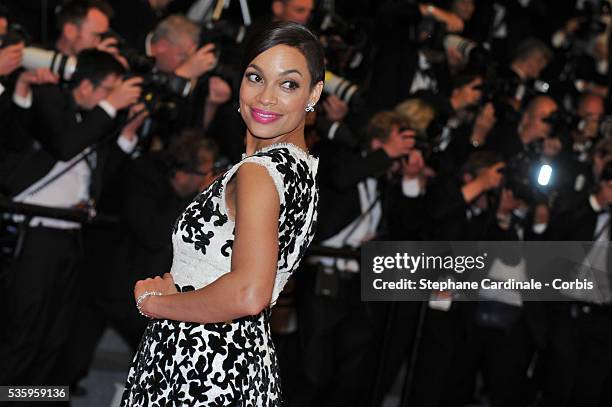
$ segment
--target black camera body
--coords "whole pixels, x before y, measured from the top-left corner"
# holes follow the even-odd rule
[[[583,130],[585,126],[585,122],[583,118],[574,113],[560,109],[558,109],[542,120],[546,122],[552,127],[551,136],[558,138],[565,144],[570,143],[572,132],[579,132]]]
[[[125,58],[129,66],[130,72],[125,78],[137,76],[142,77],[143,81],[141,85],[142,91],[141,100],[149,111],[152,116],[159,116],[163,115],[167,120],[174,120],[178,115],[178,105],[176,98],[188,97],[192,90],[193,85],[191,81],[185,78],[182,78],[170,73],[161,72],[155,68],[155,62],[154,58],[141,54],[128,46],[126,41],[116,32],[111,30],[101,35],[101,41],[113,37],[116,41],[115,46],[121,56]]]
[[[29,44],[30,42],[30,37],[25,28],[17,24],[10,24],[7,31],[4,35],[0,35],[0,48],[3,48],[20,43]]]

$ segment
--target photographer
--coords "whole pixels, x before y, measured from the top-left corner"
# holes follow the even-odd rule
[[[604,0],[599,2],[577,2],[571,13],[572,17],[565,22],[562,28],[556,31],[551,39],[552,44],[558,51],[555,67],[559,72],[559,80],[568,82],[567,87],[573,92],[593,92],[605,97],[608,91],[608,41],[610,33],[610,4]]]
[[[0,128],[5,129],[5,131],[9,132],[9,121],[11,118],[11,114],[12,84],[8,77],[21,66],[23,44],[22,43],[0,48]],[[1,142],[4,137],[0,137],[0,144]]]
[[[56,18],[56,22],[60,35],[55,44],[55,48],[63,54],[71,56],[75,56],[83,50],[95,48],[118,56],[116,48],[114,47],[115,39],[109,38],[102,40],[102,35],[109,30],[110,19],[113,17],[113,9],[103,0],[71,0],[60,6]]]
[[[565,112],[559,131],[566,133],[568,141],[561,152],[559,160],[563,171],[561,175],[558,201],[562,204],[573,200],[574,196],[588,192],[594,185],[594,181],[592,166],[592,160],[598,158],[602,151],[598,149],[599,145],[597,142],[600,137],[599,129],[604,112],[604,101],[601,96],[591,93],[580,94],[575,114]]]
[[[20,128],[27,129],[20,137],[31,142],[21,162],[7,179],[3,179],[4,187],[15,201],[51,207],[68,208],[84,206],[99,194],[103,171],[109,154],[115,155],[107,164],[120,165],[122,153],[117,144],[127,145],[121,141],[105,143],[114,128],[116,112],[136,103],[140,94],[139,79],[121,80],[124,70],[112,55],[96,50],[86,50],[79,54],[76,71],[68,88],[62,88],[55,85],[42,85],[31,89],[27,86],[19,93],[21,108],[19,112]],[[75,288],[81,243],[80,224],[56,219],[35,217],[29,220],[21,252],[9,274],[3,295],[7,298],[6,329],[0,352],[0,364],[6,368],[0,373],[0,384],[61,384],[58,368],[60,353],[70,331],[76,295]]]
[[[431,38],[433,34],[419,24],[426,19],[438,30],[452,32],[459,31],[464,27],[461,19],[452,13],[430,4],[386,1],[380,8],[377,18],[377,30],[376,37],[378,49],[376,57],[377,62],[372,73],[368,99],[370,112],[376,112],[383,109],[389,109],[406,99],[412,94],[420,90],[429,90],[434,92],[447,91],[450,82],[448,68],[445,60],[439,61],[433,58],[433,53],[428,51],[426,45],[432,45],[434,48],[441,44],[424,44],[423,39]],[[417,38],[410,31],[410,27],[419,27]]]
[[[519,43],[513,52],[511,61],[509,66],[499,70],[496,75],[505,81],[509,89],[506,90],[505,98],[498,102],[504,102],[508,107],[518,111],[524,106],[524,101],[533,95],[533,81],[539,78],[542,72],[551,61],[553,54],[546,44],[539,40],[534,38],[529,38]]]
[[[552,134],[553,127],[546,119],[550,117],[557,109],[557,103],[551,98],[547,96],[536,96],[529,102],[525,111],[522,116],[517,128],[513,128],[513,123],[502,122],[498,122],[487,139],[485,147],[509,160],[521,153],[527,152],[539,143],[542,143],[540,153],[544,156],[551,158],[555,157],[560,151],[562,147],[561,141]]]
[[[495,109],[490,101],[482,105],[483,95],[482,90],[483,80],[481,75],[471,72],[465,72],[454,76],[452,90],[449,98],[439,95],[434,97],[422,96],[431,99],[431,103],[435,106],[437,114],[433,124],[429,129],[429,135],[432,139],[434,155],[431,159],[431,163],[438,172],[454,173],[461,167],[471,153],[484,145],[496,121]]]
[[[552,213],[549,225],[544,238],[548,240],[581,241],[599,242],[586,252],[574,277],[593,282],[595,290],[564,290],[560,296],[561,301],[546,303],[548,322],[547,348],[544,357],[543,406],[597,406],[609,404],[610,400],[606,387],[606,380],[612,372],[612,292],[610,288],[612,264],[609,254],[610,228],[610,206],[612,202],[612,162],[607,155],[604,165],[594,163],[594,171],[597,178],[596,187],[590,194],[585,194],[566,210]],[[560,278],[569,278],[561,274]]]
[[[310,257],[305,260],[305,266],[297,277],[298,303],[298,322],[302,347],[300,351],[303,361],[299,384],[290,398],[290,406],[353,406],[365,401],[370,395],[364,370],[369,367],[368,353],[374,334],[374,322],[369,305],[360,301],[359,265],[358,261],[322,256]],[[381,112],[372,118],[368,131],[371,140],[365,153],[354,152],[341,143],[323,140],[319,143],[320,155],[320,203],[317,238],[322,246],[337,248],[359,248],[363,242],[374,239],[377,235],[383,214],[380,193],[385,174],[394,167],[394,160],[410,154],[414,146],[414,132],[410,130],[400,131],[407,122],[395,113]]]
[[[177,105],[169,110],[162,106],[161,111],[153,113],[150,123],[146,123],[139,135],[142,140],[152,137],[164,148],[171,143],[170,138],[186,127],[200,127],[216,134],[244,134],[241,130],[235,131],[231,130],[225,131],[231,122],[228,110],[235,115],[235,110],[226,108],[234,93],[227,79],[212,73],[213,68],[219,63],[214,43],[207,43],[198,49],[200,38],[200,28],[182,15],[171,15],[160,22],[147,39],[147,52],[154,60],[153,74],[157,71],[182,78],[193,83],[192,89],[189,96],[167,95],[163,93],[155,96],[163,99],[171,98],[170,105]],[[242,146],[242,138],[238,142]],[[150,144],[151,140],[145,142]]]
[[[433,293],[426,304],[427,308],[417,357],[409,397],[410,405],[421,406],[463,405],[467,400],[458,397],[472,390],[471,377],[462,377],[452,369],[460,370],[466,367],[456,361],[469,352],[467,330],[471,315],[472,304],[467,302],[453,301],[453,292]],[[430,222],[428,226],[426,239],[435,241],[476,240],[485,240],[496,226],[492,194],[502,183],[503,177],[501,170],[504,164],[496,155],[486,151],[477,151],[470,156],[457,175],[438,176],[431,185],[426,196],[426,209]],[[467,381],[460,386],[457,382],[462,379]]]
[[[77,315],[78,324],[74,328],[64,358],[64,368],[68,383],[74,385],[87,374],[98,342],[108,324],[112,326],[135,353],[147,323],[134,308],[132,291],[136,281],[150,277],[161,276],[170,269],[172,261],[172,245],[169,233],[176,219],[198,193],[212,183],[222,169],[215,166],[218,158],[218,149],[212,140],[203,137],[199,131],[189,130],[183,132],[168,151],[148,153],[130,162],[126,167],[121,184],[121,225],[113,240],[106,243],[104,249],[92,254],[92,262],[104,263],[106,269],[87,273],[85,287],[97,284],[101,272],[109,276],[104,286],[85,297]]]
[[[217,61],[214,52],[214,44],[206,44],[198,49],[200,30],[197,25],[181,15],[172,15],[161,21],[155,28],[147,39],[146,46],[148,55],[154,58],[156,69],[166,73],[174,73],[179,76],[190,79],[196,79],[213,68]]]

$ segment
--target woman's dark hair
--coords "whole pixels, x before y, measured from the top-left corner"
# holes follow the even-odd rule
[[[273,47],[279,45],[286,45],[297,49],[303,54],[306,59],[311,77],[311,87],[320,81],[324,80],[325,71],[324,52],[321,44],[316,36],[307,28],[297,23],[291,22],[275,22],[266,26],[263,30],[259,32],[248,42],[242,65],[242,72],[244,72],[252,60],[260,54]]]

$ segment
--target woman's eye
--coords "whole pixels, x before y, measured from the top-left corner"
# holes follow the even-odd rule
[[[297,82],[291,81],[284,81],[281,86],[285,89],[290,90],[295,90],[295,89],[299,88],[299,86]]]
[[[261,77],[258,74],[254,73],[247,73],[246,76],[249,81],[254,82],[259,82],[261,81]]]

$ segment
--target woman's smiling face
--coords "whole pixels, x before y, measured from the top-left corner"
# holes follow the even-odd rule
[[[276,45],[260,54],[250,62],[243,76],[240,91],[240,108],[242,117],[250,133],[257,138],[270,139],[291,133],[303,125],[305,117],[305,109],[309,103],[317,103],[322,87],[322,82],[311,87],[311,77],[306,59],[298,49],[284,45]]]

